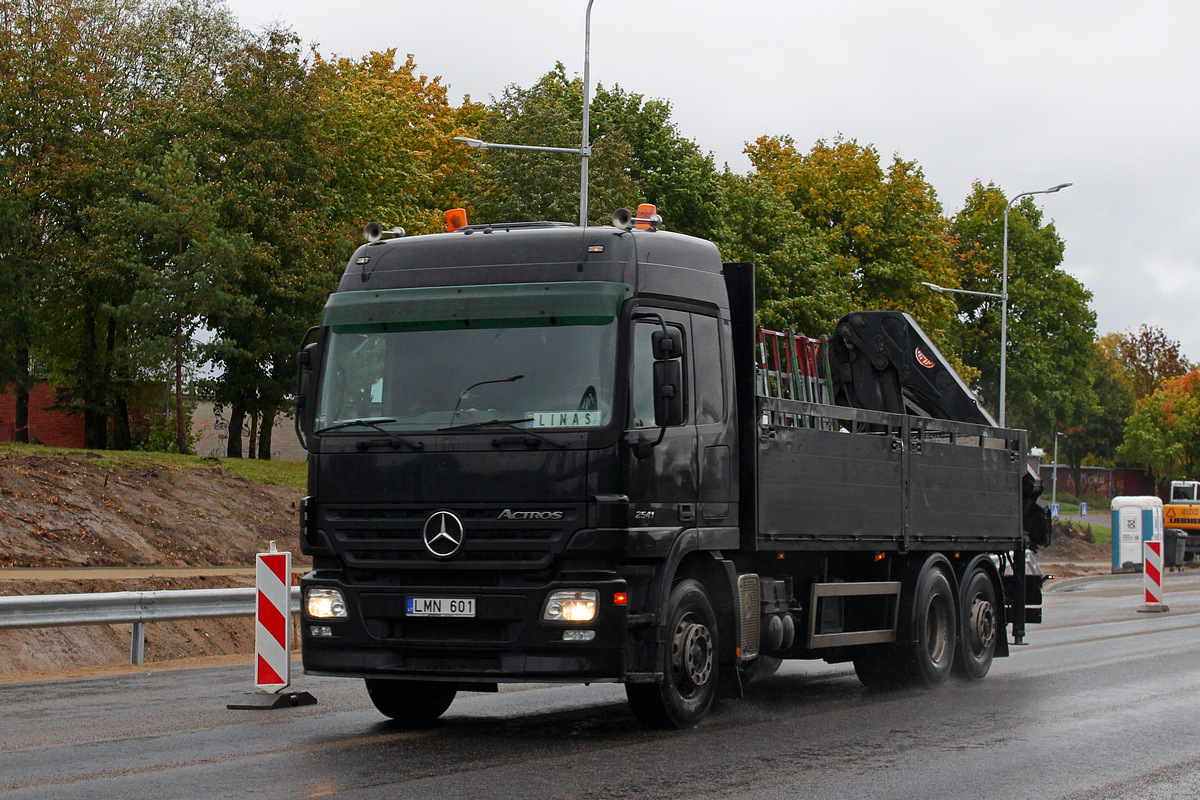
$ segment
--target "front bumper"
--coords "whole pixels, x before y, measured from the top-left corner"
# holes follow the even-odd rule
[[[303,664],[307,674],[354,677],[388,677],[483,683],[535,681],[620,681],[624,677],[627,608],[614,602],[615,595],[628,592],[624,579],[594,575],[578,581],[569,577],[535,586],[458,586],[348,585],[336,574],[315,572],[301,579],[302,597],[314,586],[340,589],[346,601],[348,617],[335,619],[312,619],[302,609],[301,630]],[[553,591],[563,589],[596,589],[599,599],[597,616],[589,623],[548,623],[540,620],[545,599]],[[475,617],[415,617],[405,614],[409,597],[474,598]],[[564,631],[595,631],[591,641],[565,641]]]

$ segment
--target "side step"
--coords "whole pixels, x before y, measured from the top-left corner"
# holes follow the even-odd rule
[[[811,587],[808,624],[808,645],[809,649],[894,642],[897,638],[897,633],[901,585],[899,581],[815,583]],[[885,598],[879,605],[877,612],[863,615],[878,619],[879,628],[845,631],[844,600],[850,598]],[[834,598],[834,603],[821,603],[826,598]],[[836,629],[829,632],[822,632],[829,628]]]

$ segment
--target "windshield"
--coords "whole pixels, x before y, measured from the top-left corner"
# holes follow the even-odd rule
[[[444,325],[430,320],[428,303],[421,318],[332,325],[326,348],[315,426],[318,431],[338,427],[358,434],[373,429],[429,431],[451,428],[469,430],[510,425],[537,430],[599,428],[611,420],[616,369],[616,326],[615,303],[611,315],[516,317],[458,319]]]
[[[1171,488],[1171,499],[1179,501],[1192,501],[1197,499],[1195,496],[1195,484],[1173,484]]]

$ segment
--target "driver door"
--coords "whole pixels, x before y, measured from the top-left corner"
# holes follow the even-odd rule
[[[629,418],[626,433],[626,485],[630,503],[630,550],[648,555],[664,554],[680,531],[698,525],[698,488],[696,454],[696,433],[692,398],[693,378],[691,372],[689,315],[683,312],[644,308],[633,316],[631,338]],[[654,357],[652,337],[664,324],[682,334],[684,352],[682,359],[683,423],[663,428],[655,423],[654,400]]]

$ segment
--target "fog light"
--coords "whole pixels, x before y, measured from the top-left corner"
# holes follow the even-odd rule
[[[318,619],[339,618],[344,618],[348,616],[345,600],[340,590],[329,588],[313,588],[308,590],[306,597],[306,612],[309,617]]]
[[[333,636],[333,629],[329,626],[320,626],[314,625],[309,627],[310,635],[315,638],[327,638]]]
[[[547,599],[542,616],[543,621],[554,622],[590,622],[596,618],[598,593],[593,590],[565,590],[553,592]]]
[[[594,640],[596,633],[594,630],[581,630],[571,629],[563,632],[563,641],[580,642],[586,642]]]

